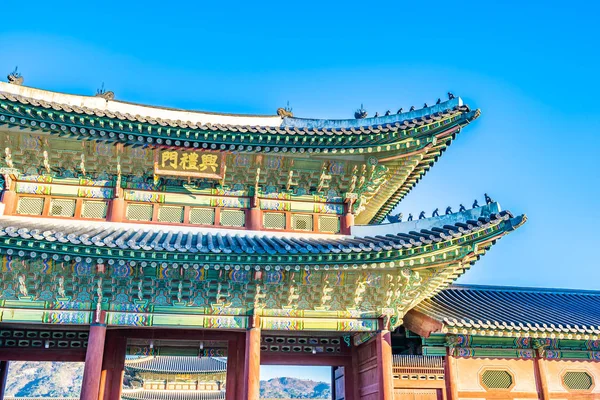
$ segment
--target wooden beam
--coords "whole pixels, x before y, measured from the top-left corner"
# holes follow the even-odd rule
[[[46,361],[53,362],[81,362],[85,361],[86,352],[85,349],[47,349],[25,348],[4,348],[0,353],[0,361],[37,361],[42,362]]]
[[[334,355],[318,353],[317,354],[279,353],[261,352],[261,365],[281,365],[304,366],[333,366],[331,367],[343,366],[351,364],[351,356],[347,355]]]
[[[428,338],[432,333],[437,332],[441,332],[442,328],[442,323],[424,314],[414,310],[409,310],[403,318],[403,324],[405,328],[417,334],[422,337]]]
[[[200,329],[166,328],[145,328],[141,329],[117,329],[121,335],[127,338],[134,339],[165,340],[192,340],[215,341],[223,341],[236,340],[240,332],[230,331],[222,331],[215,329]]]

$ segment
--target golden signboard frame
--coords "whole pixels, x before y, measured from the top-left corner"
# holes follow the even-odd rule
[[[195,150],[154,149],[154,174],[164,176],[189,177],[198,178],[219,179],[223,179],[224,177],[226,166],[226,152]],[[178,154],[187,153],[198,153],[199,155],[204,154],[219,155],[220,157],[219,173],[193,172],[195,171],[160,169],[160,154],[166,151],[177,152]]]

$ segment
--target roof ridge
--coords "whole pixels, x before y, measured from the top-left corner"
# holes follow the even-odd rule
[[[278,114],[254,114],[230,113],[189,109],[163,106],[112,99],[91,95],[74,94],[37,88],[29,86],[0,82],[0,95],[19,97],[28,101],[41,102],[46,102],[70,108],[95,109],[103,112],[127,114],[144,118],[161,119],[167,121],[207,125],[218,125],[234,127],[251,127],[289,129],[356,129],[395,124],[411,120],[422,119],[437,114],[463,107],[464,103],[460,97],[453,97],[445,101],[407,112],[372,117],[360,119],[352,118],[309,118],[288,116],[284,117]],[[209,117],[226,117],[242,120],[247,119],[256,120],[256,123],[237,121],[222,122],[214,121],[186,121],[185,118],[193,115]],[[151,110],[179,113],[178,115],[166,115],[161,117],[152,115]],[[143,114],[144,109],[150,113]]]
[[[600,296],[600,290],[583,289],[561,288],[542,287],[514,286],[492,285],[470,284],[454,284],[443,290],[445,291],[454,289],[457,290],[470,290],[493,291],[520,292],[529,292],[552,293],[570,294],[591,295],[595,295]]]

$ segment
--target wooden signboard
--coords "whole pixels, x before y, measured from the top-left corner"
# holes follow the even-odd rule
[[[196,150],[178,150],[164,149],[162,150],[155,150],[154,159],[154,174],[161,175],[218,179],[223,179],[225,171],[225,153]]]

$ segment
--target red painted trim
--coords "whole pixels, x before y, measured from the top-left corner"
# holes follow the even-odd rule
[[[222,229],[241,230],[252,230],[272,232],[307,233],[315,233],[331,235],[342,234],[351,234],[349,229],[344,230],[344,226],[351,227],[355,218],[351,215],[341,215],[337,214],[263,210],[256,208],[245,209],[202,206],[190,206],[178,204],[141,202],[137,201],[125,201],[122,197],[110,199],[93,199],[62,196],[17,194],[13,206],[9,206],[11,195],[6,192],[7,200],[5,211],[5,215],[17,215],[30,218],[48,218],[64,220],[104,221],[154,225],[202,227],[210,227]],[[44,199],[44,207],[41,215],[16,214],[16,205],[21,197],[27,198],[31,197]],[[81,216],[84,201],[103,201],[108,203],[108,207],[106,219],[86,218]],[[50,216],[49,212],[52,199],[75,200],[74,217]],[[215,212],[215,220],[213,225],[191,224],[189,218],[191,208],[212,208]],[[148,221],[128,220],[126,211],[129,204],[152,205],[152,219]],[[158,221],[158,211],[161,206],[183,207],[184,216],[183,223]],[[220,225],[222,210],[233,210],[245,212],[245,223],[243,227],[225,226]],[[266,212],[284,213],[286,220],[286,229],[268,229],[264,227],[262,215]],[[340,221],[340,233],[319,231],[319,216],[334,217]],[[311,216],[313,224],[312,230],[299,230],[291,229],[292,215],[304,215]]]
[[[81,362],[85,361],[86,349],[44,349],[22,348],[4,348],[0,353],[0,361],[46,361],[69,362]]]

